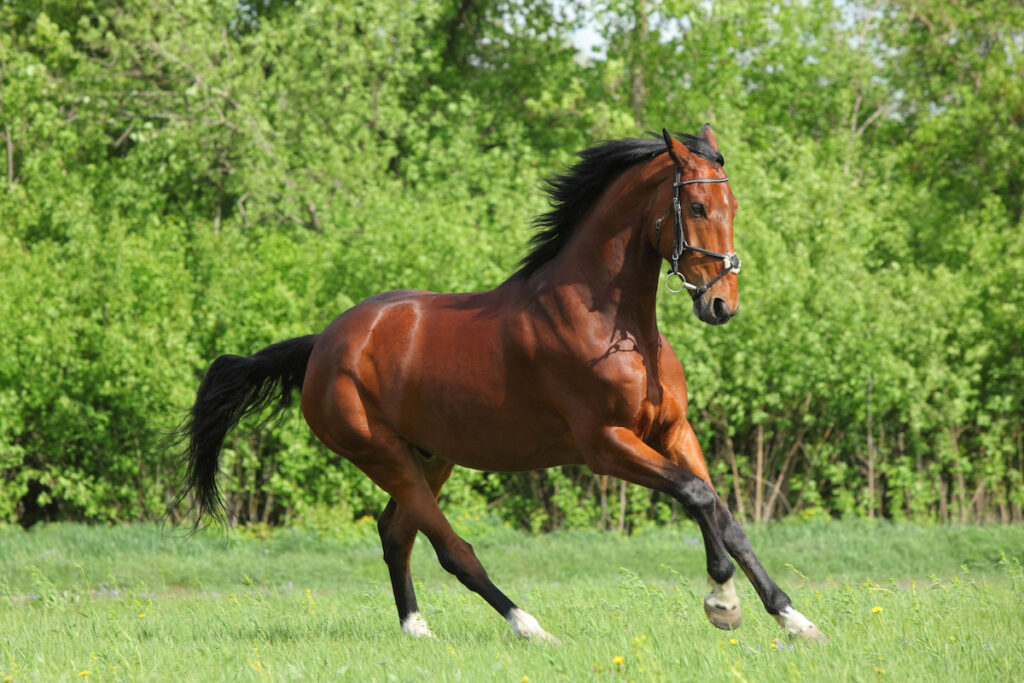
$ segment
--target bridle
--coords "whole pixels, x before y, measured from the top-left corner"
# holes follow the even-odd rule
[[[728,181],[728,176],[721,178],[700,178],[682,181],[682,164],[672,147],[671,140],[666,130],[665,136],[669,154],[675,165],[672,204],[655,223],[655,244],[660,243],[660,231],[662,222],[670,210],[674,212],[674,226],[675,230],[671,260],[671,266],[665,278],[666,289],[675,294],[685,289],[690,290],[691,298],[696,299],[718,281],[730,273],[740,273],[741,262],[736,253],[725,254],[693,245],[687,241],[684,234],[679,197],[679,188],[691,184],[723,183]],[[678,268],[678,261],[687,250],[722,259],[722,269],[712,280],[700,286],[689,283]],[[679,289],[673,289],[670,284],[672,276],[678,277],[680,284]]]

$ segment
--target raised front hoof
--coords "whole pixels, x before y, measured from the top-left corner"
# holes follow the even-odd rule
[[[739,605],[728,608],[718,605],[713,605],[709,595],[704,602],[704,607],[707,617],[712,624],[716,627],[723,630],[735,630],[740,627],[742,620],[742,613]]]

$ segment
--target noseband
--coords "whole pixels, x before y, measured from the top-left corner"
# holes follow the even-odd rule
[[[674,233],[671,267],[665,278],[665,286],[670,292],[677,293],[689,288],[692,299],[696,299],[727,274],[740,271],[741,262],[736,253],[725,254],[695,246],[687,242],[684,234],[679,197],[679,188],[686,185],[697,184],[723,183],[728,181],[728,176],[721,178],[701,178],[681,181],[681,164],[670,146],[669,153],[675,163],[672,204],[655,223],[655,245],[660,242],[661,223],[671,209],[674,213]],[[678,261],[687,250],[722,259],[722,269],[715,277],[704,285],[698,286],[688,282],[678,268]],[[679,289],[672,289],[670,284],[672,276],[678,277],[680,284]]]

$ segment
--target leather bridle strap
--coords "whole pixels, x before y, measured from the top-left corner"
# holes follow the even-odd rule
[[[690,290],[691,298],[696,299],[727,274],[740,271],[741,262],[736,253],[725,254],[693,245],[687,242],[684,235],[679,196],[679,188],[686,185],[694,184],[723,183],[728,181],[728,176],[721,178],[700,178],[682,181],[681,176],[682,169],[678,159],[670,147],[669,153],[675,164],[672,204],[655,223],[655,243],[659,243],[661,224],[669,210],[673,210],[675,230],[671,260],[671,267],[665,278],[665,286],[670,292],[677,293],[685,289]],[[678,269],[678,261],[687,250],[722,259],[722,269],[712,280],[700,286],[689,283]],[[679,278],[681,285],[678,289],[672,289],[669,283],[673,275]]]

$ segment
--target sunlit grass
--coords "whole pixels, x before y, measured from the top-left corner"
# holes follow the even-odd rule
[[[1024,531],[1021,527],[932,528],[846,523],[770,526],[750,531],[765,564],[794,599],[795,606],[815,621],[832,641],[823,646],[789,640],[762,609],[748,583],[740,582],[745,612],[741,630],[718,632],[705,621],[701,600],[705,591],[702,546],[692,525],[653,530],[633,537],[582,532],[533,537],[470,518],[458,520],[497,584],[563,642],[560,646],[516,640],[506,622],[439,568],[427,544],[418,544],[413,558],[420,606],[438,639],[418,641],[401,635],[372,520],[326,534],[295,530],[203,534],[191,540],[153,527],[51,526],[27,533],[12,528],[0,532],[0,680],[110,680],[592,680],[1015,680],[1024,669],[1024,578],[1020,565]]]

